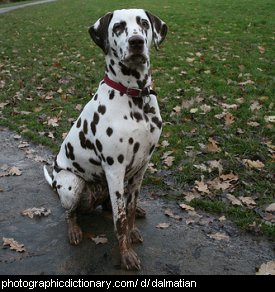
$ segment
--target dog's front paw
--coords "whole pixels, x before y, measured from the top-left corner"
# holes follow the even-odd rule
[[[69,225],[68,230],[69,240],[70,244],[75,245],[80,245],[78,244],[82,241],[83,235],[81,228],[76,224],[74,224],[70,226]]]
[[[143,242],[143,238],[140,233],[139,229],[136,227],[135,227],[131,230],[130,234],[130,238],[132,243],[141,243]]]
[[[141,268],[141,263],[138,257],[134,251],[134,250],[130,248],[121,255],[121,265],[123,269],[130,270],[140,270]]]

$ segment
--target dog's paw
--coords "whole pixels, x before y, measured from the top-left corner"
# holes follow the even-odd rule
[[[141,263],[138,257],[134,251],[134,250],[130,248],[126,251],[122,253],[121,258],[121,265],[123,269],[130,270],[140,270],[141,268]]]
[[[73,224],[75,225],[69,227],[68,229],[69,239],[70,244],[75,245],[79,245],[82,240],[83,236],[83,234],[81,229],[77,224]]]
[[[135,217],[138,218],[145,218],[146,214],[145,210],[139,206],[137,206],[136,209]]]
[[[139,229],[136,227],[135,227],[131,230],[130,234],[130,238],[132,243],[141,243],[143,242],[143,238],[140,233]]]

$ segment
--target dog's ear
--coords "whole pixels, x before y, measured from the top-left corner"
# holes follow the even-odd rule
[[[99,19],[97,21],[94,25],[89,28],[89,33],[94,42],[103,50],[105,54],[108,54],[109,49],[108,36],[108,28],[111,20],[113,16],[113,13],[108,13]]]
[[[164,23],[161,19],[147,11],[145,11],[146,14],[150,21],[152,27],[153,39],[156,50],[160,49],[159,48],[159,45],[163,42],[166,36],[168,29],[168,28],[165,22]]]

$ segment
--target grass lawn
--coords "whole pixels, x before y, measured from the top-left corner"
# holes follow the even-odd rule
[[[224,215],[245,229],[275,236],[274,215],[264,211],[274,200],[274,56],[274,0],[232,0],[228,1],[210,0],[139,1],[123,0],[118,1],[96,0],[61,0],[48,4],[35,6],[0,15],[0,123],[35,141],[48,146],[56,153],[64,135],[79,114],[81,107],[89,101],[103,76],[104,60],[102,52],[91,40],[87,31],[89,26],[108,11],[126,7],[140,7],[149,10],[164,20],[169,26],[168,36],[159,52],[152,51],[152,70],[164,124],[163,134],[159,146],[154,154],[151,169],[146,176],[145,183],[153,184],[170,198],[183,202],[195,197],[188,205]]]

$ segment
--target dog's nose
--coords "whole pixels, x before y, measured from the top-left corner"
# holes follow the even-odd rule
[[[128,41],[131,48],[133,48],[142,49],[144,45],[144,38],[141,36],[133,36],[131,37],[130,37]]]

